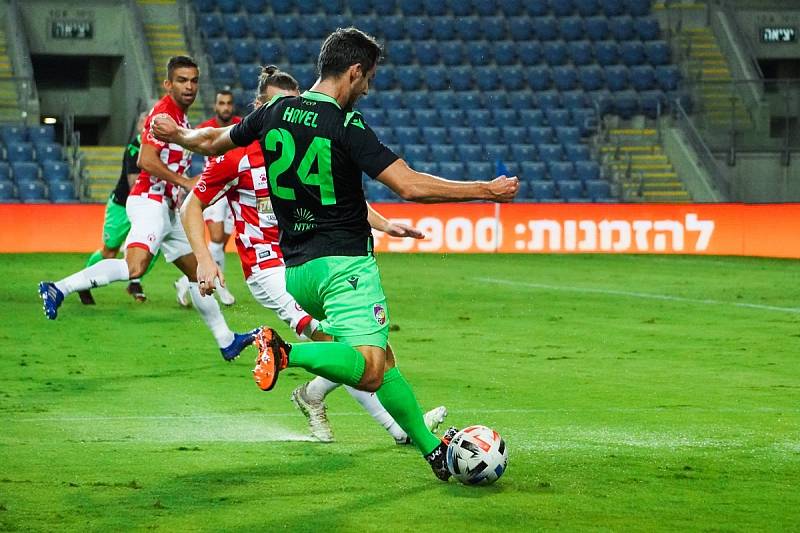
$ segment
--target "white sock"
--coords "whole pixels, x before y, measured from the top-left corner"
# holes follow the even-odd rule
[[[234,335],[228,326],[223,316],[219,306],[215,298],[211,296],[201,296],[197,282],[189,282],[189,289],[193,306],[199,313],[201,317],[211,331],[217,342],[219,347],[222,348],[229,346],[234,340]]]
[[[311,320],[302,331],[298,337],[302,340],[313,340],[312,337],[313,333],[319,328],[319,321],[312,318]]]
[[[317,376],[308,383],[306,387],[306,394],[309,399],[315,401],[321,401],[333,390],[340,386],[340,384],[329,380],[325,378]]]
[[[215,263],[219,266],[220,270],[224,275],[225,261],[224,243],[219,243],[211,241],[208,246],[210,254]]]
[[[55,283],[57,287],[65,296],[72,292],[82,290],[90,289],[104,286],[116,281],[125,280],[129,279],[129,270],[125,259],[104,259],[92,265]]]
[[[383,406],[375,394],[355,389],[349,386],[344,387],[352,397],[361,404],[363,408],[397,440],[405,440],[408,436]]]
[[[140,278],[136,278],[134,279],[132,278],[128,280],[130,281],[128,282],[133,283],[140,283]]]

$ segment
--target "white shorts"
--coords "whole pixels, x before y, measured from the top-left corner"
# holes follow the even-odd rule
[[[126,205],[126,210],[131,226],[125,244],[125,249],[132,247],[138,247],[146,249],[154,256],[161,249],[166,260],[170,263],[181,257],[193,253],[177,211],[171,208],[165,203],[138,196],[129,196]]]
[[[230,235],[233,233],[234,227],[234,217],[227,198],[223,197],[214,203],[208,206],[203,212],[203,217],[205,222],[222,222],[224,225],[223,230],[225,234]]]
[[[246,282],[254,298],[263,306],[275,312],[279,318],[291,327],[299,338],[306,339],[302,332],[313,318],[302,309],[286,289],[285,276],[285,267],[274,267],[252,273]]]

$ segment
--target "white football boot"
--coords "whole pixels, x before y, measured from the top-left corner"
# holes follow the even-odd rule
[[[426,426],[433,434],[443,422],[448,413],[445,406],[439,406],[425,413],[423,417]],[[402,445],[411,444],[411,439],[407,436],[403,439],[395,439],[397,445]]]
[[[184,275],[175,282],[174,284],[176,291],[176,298],[178,303],[183,307],[187,308],[192,306],[190,291],[190,287],[188,277]]]
[[[217,285],[216,292],[220,302],[221,303],[226,306],[232,306],[235,302],[235,298],[228,289],[226,286]]]
[[[321,442],[329,443],[335,441],[332,432],[326,413],[327,408],[324,401],[319,401],[311,400],[307,397],[306,390],[307,383],[299,386],[291,393],[291,400],[296,406],[307,418],[310,432],[315,439]]]

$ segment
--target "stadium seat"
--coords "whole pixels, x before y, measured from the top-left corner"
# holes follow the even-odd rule
[[[631,68],[629,72],[630,76],[630,83],[633,88],[638,91],[644,91],[651,90],[656,87],[655,70],[651,65],[640,65]]]
[[[445,66],[438,65],[421,66],[422,76],[425,84],[428,90],[433,91],[439,91],[448,89],[450,86],[448,76],[448,70]]]
[[[539,200],[546,200],[555,198],[555,187],[553,181],[535,180],[528,180],[529,196],[534,199]],[[523,173],[524,171],[524,163],[523,165]]]
[[[650,8],[651,0],[625,0],[626,9],[629,14],[639,17],[647,15],[650,13]]]
[[[11,169],[9,165],[6,161],[0,161],[0,181],[7,181],[11,180]]]
[[[239,64],[254,63],[257,56],[256,51],[255,42],[249,39],[240,39],[231,41],[231,51],[234,61]]]
[[[460,41],[445,41],[441,43],[440,54],[443,63],[448,66],[452,66],[461,65],[463,61],[463,49]]]
[[[518,162],[535,160],[538,156],[535,145],[531,144],[512,144],[510,147],[511,157]]]
[[[471,63],[474,66],[480,66],[488,64],[492,61],[492,46],[494,46],[487,41],[484,40],[480,41],[476,41],[465,44],[465,49],[467,62]]]
[[[563,106],[568,109],[577,108],[581,108],[589,105],[589,102],[584,91],[580,89],[566,91],[561,93],[561,98]]]
[[[316,13],[319,9],[321,2],[318,0],[305,0],[302,2],[296,2],[295,7],[301,15],[310,15]]]
[[[475,161],[483,159],[484,151],[482,145],[476,144],[457,144],[457,151],[460,158],[464,161]]]
[[[474,109],[483,106],[483,100],[480,92],[474,91],[464,91],[459,94],[455,102],[460,107],[465,110]]]
[[[239,81],[242,88],[247,91],[252,91],[257,89],[261,68],[259,65],[242,65],[239,69]]]
[[[427,40],[417,41],[415,38],[414,51],[417,61],[422,65],[436,65],[439,61],[439,44],[434,40]]]
[[[493,0],[473,0],[473,8],[476,13],[480,16],[485,17],[495,15],[497,12],[497,3]]]
[[[520,144],[525,142],[528,134],[527,129],[528,128],[512,126],[508,126],[500,128],[502,142],[509,144]]]
[[[238,70],[235,64],[229,63],[222,63],[211,66],[211,75],[215,82],[218,86],[231,85],[235,84],[238,76]]]
[[[528,86],[535,91],[543,91],[549,89],[551,86],[551,71],[548,67],[542,66],[529,68],[527,71],[527,76]]]
[[[627,89],[629,82],[629,69],[623,65],[613,65],[605,68],[605,77],[608,89],[613,92],[620,91]]]
[[[347,6],[345,4],[344,0],[325,0],[320,2],[320,6],[323,13],[327,15],[337,15],[343,12]],[[338,24],[333,28],[338,27],[344,27]]]
[[[257,52],[262,64],[266,65],[279,63],[283,55],[283,48],[280,41],[266,40],[259,40],[257,46]],[[305,58],[304,60],[301,62],[305,62]]]
[[[208,13],[213,11],[216,7],[216,0],[192,0],[192,4],[196,10],[200,13]]]
[[[558,17],[565,17],[573,13],[574,7],[572,0],[549,0],[550,10]]]
[[[440,123],[445,126],[452,127],[461,127],[466,125],[464,111],[460,109],[454,109],[442,108],[444,109],[437,109],[440,116]],[[459,141],[453,140],[454,143]]]
[[[467,145],[475,142],[474,132],[471,127],[455,126],[448,127],[450,141],[458,145]]]
[[[445,3],[455,18],[456,17],[463,17],[472,14],[472,1],[446,0],[441,3]]]
[[[239,5],[239,0],[216,0],[217,7],[221,12],[226,13],[234,13],[238,11]]]
[[[636,38],[636,36],[633,19],[629,16],[625,15],[626,16],[617,16],[610,18],[609,25],[609,30],[614,39],[620,42],[628,41]]]
[[[621,43],[619,50],[620,52],[620,59],[622,63],[629,66],[640,65],[644,63],[646,59],[644,45],[638,41],[629,41]]]
[[[563,159],[563,150],[561,144],[538,144],[538,151],[541,161],[545,162],[549,162],[560,161]]]
[[[515,106],[513,107],[518,108],[519,120],[520,125],[525,126],[541,126],[545,124],[544,115],[542,111],[538,109],[529,109],[533,106]]]
[[[5,124],[0,126],[0,138],[5,145],[24,142],[28,141],[27,130],[24,125],[18,124]]]
[[[516,108],[510,108],[506,106],[492,109],[490,111],[492,118],[493,125],[499,127],[520,126]]]
[[[578,77],[581,87],[586,91],[590,91],[599,89],[603,87],[605,83],[604,73],[602,68],[596,65],[589,65],[578,68]]]
[[[609,36],[609,26],[608,19],[604,16],[595,16],[584,19],[584,29],[589,40],[596,42],[607,40]]]
[[[491,161],[504,161],[509,159],[510,151],[509,147],[504,144],[486,144],[484,147],[486,154],[486,158]]]
[[[395,65],[409,65],[414,61],[413,47],[412,42],[405,40],[393,41],[387,48],[387,58]]]
[[[256,15],[263,14],[266,9],[268,4],[267,0],[245,0],[242,2],[246,12],[252,15]]]
[[[34,159],[33,147],[31,143],[25,142],[16,142],[12,143],[6,143],[7,160],[12,163],[17,162],[22,162],[33,161]]]
[[[546,163],[550,178],[556,181],[575,180],[575,170],[572,162],[564,161],[551,161]]]
[[[408,16],[408,14],[404,12],[405,16],[404,20],[405,28],[405,32],[408,38],[415,42],[426,39],[430,39],[432,35],[432,27],[430,19],[428,17],[418,16]]]
[[[585,183],[587,195],[592,201],[596,201],[600,199],[604,199],[611,198],[612,194],[611,193],[610,183],[605,180],[588,180],[583,183]]]
[[[657,66],[655,72],[658,85],[663,91],[672,91],[677,90],[680,79],[680,71],[676,65]]]
[[[518,43],[517,48],[517,53],[520,63],[524,66],[529,66],[538,65],[542,60],[542,49],[540,43],[536,41],[526,41]]]
[[[407,91],[402,94],[404,106],[411,109],[422,108],[430,108],[435,107],[430,92],[423,90],[418,90],[416,91]]]
[[[528,128],[528,138],[531,143],[535,145],[547,144],[551,143],[555,140],[553,129],[548,126],[532,126]]]
[[[290,64],[302,63],[306,63],[310,61],[308,46],[308,42],[304,39],[292,39],[284,41],[285,53]]]
[[[513,41],[507,40],[501,40],[494,43],[494,51],[493,53],[496,64],[500,66],[506,66],[515,64],[517,60],[517,46]]]
[[[399,107],[395,108],[390,108],[385,110],[387,121],[388,124],[396,128],[399,127],[410,127],[416,125],[410,109]],[[399,141],[403,144],[413,144],[413,142],[409,142]]]
[[[201,13],[198,18],[198,23],[201,34],[208,38],[214,38],[223,36],[224,32],[222,21],[219,15],[215,13]]]
[[[584,17],[588,17],[593,16],[599,13],[600,9],[598,2],[598,0],[574,0],[575,8],[578,14]]]
[[[601,117],[613,111],[613,100],[612,93],[606,89],[589,92],[589,97],[592,102],[592,104],[597,110]]]
[[[18,199],[13,183],[10,180],[0,179],[0,202],[5,203],[16,202]]]
[[[403,154],[405,160],[412,162],[419,162],[431,160],[431,156],[429,148],[427,144],[409,144],[404,146]]]
[[[671,52],[668,44],[664,41],[653,41],[645,43],[645,53],[650,64],[655,66],[666,65],[670,62],[670,58]]]
[[[570,125],[570,119],[569,110],[557,108],[546,108],[544,111],[547,122],[553,128]]]
[[[650,17],[642,17],[634,19],[634,25],[637,36],[643,41],[652,41],[658,39],[660,34],[660,29],[657,19]]]
[[[508,31],[513,40],[518,43],[529,41],[534,37],[533,25],[531,21],[528,17],[514,15],[507,19]]]
[[[223,38],[218,39],[208,39],[206,42],[206,50],[208,55],[214,63],[221,63],[227,61],[230,57],[230,53],[227,39]]]
[[[595,42],[594,52],[597,63],[602,66],[614,65],[618,62],[619,56],[619,49],[618,45],[615,41],[607,40],[605,41]]]
[[[483,105],[491,111],[497,109],[507,109],[509,106],[507,95],[509,94],[504,90],[498,89],[496,90],[491,90],[483,92]]]
[[[292,67],[292,73],[298,82],[301,88],[308,88],[312,86],[317,79],[316,66],[313,64],[302,64],[300,65],[296,65]]]
[[[558,91],[552,90],[537,92],[536,99],[538,107],[546,111],[551,108],[556,108],[561,106],[560,95]]]
[[[555,66],[564,65],[567,61],[568,57],[566,44],[562,41],[552,41],[543,44],[543,56],[546,63],[551,66]]]
[[[463,41],[472,41],[482,39],[482,21],[478,17],[472,16],[461,16],[457,18],[457,23],[455,27],[456,36]],[[463,5],[468,5],[467,2],[460,1],[459,3]]]
[[[376,126],[372,128],[379,140],[384,144],[393,144],[396,140],[393,132],[393,128],[389,126],[384,127]]]
[[[379,91],[384,91],[393,89],[396,85],[395,69],[388,65],[386,65],[378,70],[373,82],[375,88]]]
[[[371,11],[371,4],[370,0],[350,0],[349,5],[352,15],[368,15]]]
[[[466,176],[467,180],[488,180],[494,178],[494,169],[492,163],[481,161],[468,161],[466,164]]]
[[[223,24],[226,36],[230,39],[241,39],[247,37],[249,31],[247,18],[245,16],[233,14],[223,15]]]
[[[577,84],[577,70],[572,66],[561,66],[552,69],[553,82],[556,89],[560,91],[566,91],[574,89]]]
[[[601,179],[600,166],[596,161],[586,160],[575,162],[576,178],[584,182]]]
[[[400,66],[395,69],[395,77],[398,84],[402,90],[408,91],[420,89],[423,84],[422,73],[418,66],[406,65],[404,66]]]
[[[409,126],[394,126],[394,141],[402,145],[415,144],[422,144],[422,139],[418,128]],[[392,112],[391,108],[388,112]]]
[[[639,105],[643,114],[649,118],[656,119],[665,112],[667,104],[666,96],[661,90],[648,90],[639,92]]]
[[[232,89],[235,111],[238,115],[247,115],[251,110],[253,96],[251,92],[246,92],[240,88]]]
[[[526,181],[543,180],[550,179],[546,168],[546,164],[538,161],[520,161],[520,178]]]
[[[280,23],[275,26],[275,30],[282,39],[294,39],[302,37],[301,30],[301,19],[296,15],[287,14],[281,16]]]
[[[536,38],[540,41],[551,41],[557,39],[559,35],[559,29],[557,19],[551,16],[533,18],[533,27]]]
[[[43,142],[55,142],[55,128],[51,125],[39,125],[37,126],[32,126],[27,128],[27,135],[29,140],[34,143]]]
[[[583,190],[581,182],[576,180],[562,180],[557,182],[558,189],[560,197],[565,200],[576,200],[581,198]]]
[[[316,14],[309,14],[301,18],[301,32],[304,37],[310,39],[323,39],[329,32],[329,18],[324,15],[314,13]],[[298,4],[300,5],[304,5],[304,1]],[[393,38],[397,38],[397,35],[393,35]]]
[[[574,108],[570,109],[571,123],[580,130],[581,136],[584,137],[591,135],[596,131],[598,124],[597,112],[593,108],[586,107],[582,108]]]
[[[19,199],[25,203],[43,203],[48,201],[45,192],[45,187],[43,183],[39,181],[29,181],[21,184],[17,183],[17,188]]]
[[[474,128],[475,137],[479,143],[486,145],[487,144],[492,144],[500,142],[500,129],[496,127],[478,126]]]
[[[583,20],[581,17],[573,16],[565,16],[559,19],[559,33],[561,38],[565,41],[575,41],[583,38],[584,34]]]
[[[473,74],[474,83],[478,89],[485,92],[497,90],[500,86],[500,78],[496,67],[492,66],[482,66],[480,67],[474,67]]]
[[[588,146],[581,144],[565,144],[565,149],[566,155],[568,160],[574,163],[581,162],[585,162],[590,160],[591,158],[590,152]]]
[[[449,144],[431,144],[430,147],[431,160],[438,162],[442,162],[453,161],[457,159],[456,154],[456,148]]]
[[[55,182],[49,184],[49,196],[51,201],[55,203],[71,203],[76,201],[76,198],[74,186],[71,182]]]
[[[571,144],[575,144],[580,142],[580,131],[577,127],[569,126],[556,126],[555,131],[557,140],[564,145]]]
[[[480,27],[481,29],[480,36],[485,39],[491,42],[495,42],[507,37],[507,30],[505,20],[503,17],[495,16],[486,16],[480,18]]]
[[[274,14],[279,15],[286,15],[291,13],[293,9],[294,5],[294,0],[270,0],[270,5],[272,10]]]
[[[418,127],[430,126],[435,127],[441,126],[438,113],[435,109],[427,108],[411,107],[415,122]]]
[[[459,180],[463,181],[467,178],[464,164],[461,162],[450,161],[452,162],[439,162],[439,171],[442,177],[452,180]]]
[[[593,48],[590,42],[586,40],[579,40],[568,43],[568,53],[573,65],[579,66],[583,65],[587,65],[594,62],[593,53]]]
[[[541,17],[547,15],[550,9],[549,4],[547,0],[525,0],[523,4],[529,16],[536,17]]]
[[[37,164],[30,161],[20,161],[16,162],[12,162],[11,166],[15,183],[18,185],[29,182],[39,180],[39,168]]]
[[[395,0],[374,0],[372,3],[372,7],[376,14],[381,15],[391,15],[395,13],[397,9],[397,6]]]
[[[638,94],[633,91],[620,91],[614,95],[613,100],[614,111],[624,119],[629,119],[636,115],[639,109]]]
[[[363,110],[366,121],[371,127],[378,126],[384,126],[388,125],[386,117],[382,109],[378,108],[373,109]]]
[[[603,0],[601,4],[603,12],[607,17],[611,17],[621,15],[625,13],[626,7],[624,4],[623,0]]]
[[[45,161],[59,161],[63,159],[61,145],[51,142],[40,142],[35,145],[36,160],[40,162]]]
[[[249,22],[248,24],[250,32],[256,40],[273,38],[275,32],[273,24],[273,17],[265,14],[254,14],[249,16]],[[258,2],[263,0],[254,0]]]
[[[485,109],[472,108],[470,109],[465,109],[466,119],[465,124],[470,125],[475,125],[486,124],[491,121],[491,115],[489,110]]]

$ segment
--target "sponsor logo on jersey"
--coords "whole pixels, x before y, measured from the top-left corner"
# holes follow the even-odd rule
[[[299,232],[307,231],[315,228],[316,226],[315,218],[312,212],[307,209],[301,208],[297,208],[295,211],[295,218],[294,231]]]
[[[374,317],[377,323],[381,326],[385,325],[387,320],[386,311],[382,304],[374,304],[373,311]]]

